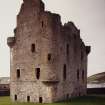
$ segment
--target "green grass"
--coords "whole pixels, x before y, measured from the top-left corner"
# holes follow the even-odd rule
[[[87,97],[82,97],[71,99],[71,100],[67,102],[63,102],[48,104],[42,104],[28,103],[12,103],[9,97],[0,97],[0,105],[105,105],[105,96],[85,96]]]

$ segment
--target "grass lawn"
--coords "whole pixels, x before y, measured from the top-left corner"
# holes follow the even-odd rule
[[[42,104],[44,105],[105,105],[105,96],[85,96],[87,97],[82,97],[71,99],[70,101],[66,102],[62,102],[50,104]],[[41,104],[29,103],[12,103],[9,97],[0,97],[0,105],[43,105]]]

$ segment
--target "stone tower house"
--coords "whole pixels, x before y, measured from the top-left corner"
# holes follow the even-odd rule
[[[6,40],[10,48],[10,57],[11,61],[10,68],[11,68],[10,73],[11,82],[10,86],[11,92],[11,98],[13,101],[26,102],[45,103],[49,103],[64,100],[66,100],[72,97],[86,95],[87,75],[87,58],[90,51],[90,46],[86,46],[80,37],[80,32],[72,22],[64,23],[66,24],[62,25],[59,15],[54,13],[49,12],[44,10],[44,5],[42,1],[40,0],[23,0],[23,5],[22,3],[21,9],[18,15],[17,16],[17,25],[15,30],[14,31],[14,37],[10,37]]]

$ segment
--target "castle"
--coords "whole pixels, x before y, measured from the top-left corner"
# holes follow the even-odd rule
[[[87,81],[87,67],[88,55],[90,51],[90,46],[86,46],[80,37],[80,30],[76,28],[76,27],[73,22],[69,22],[62,25],[60,17],[58,14],[53,13],[44,10],[44,3],[40,0],[23,0],[23,5],[22,3],[21,9],[18,15],[17,16],[17,25],[15,29],[14,30],[14,37],[8,37],[7,42],[10,48],[10,76],[11,82],[10,86],[11,92],[11,97],[12,101],[25,102],[46,103],[50,103],[69,99],[72,97],[81,96],[86,95]]]

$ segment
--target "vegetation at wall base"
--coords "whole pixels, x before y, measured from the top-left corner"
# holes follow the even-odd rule
[[[61,102],[49,104],[43,104],[29,103],[17,103],[19,102],[12,103],[10,99],[10,97],[0,97],[0,105],[105,105],[105,95],[98,95],[100,96],[95,95],[93,96],[88,96],[82,97],[74,98],[70,100],[65,102]]]

